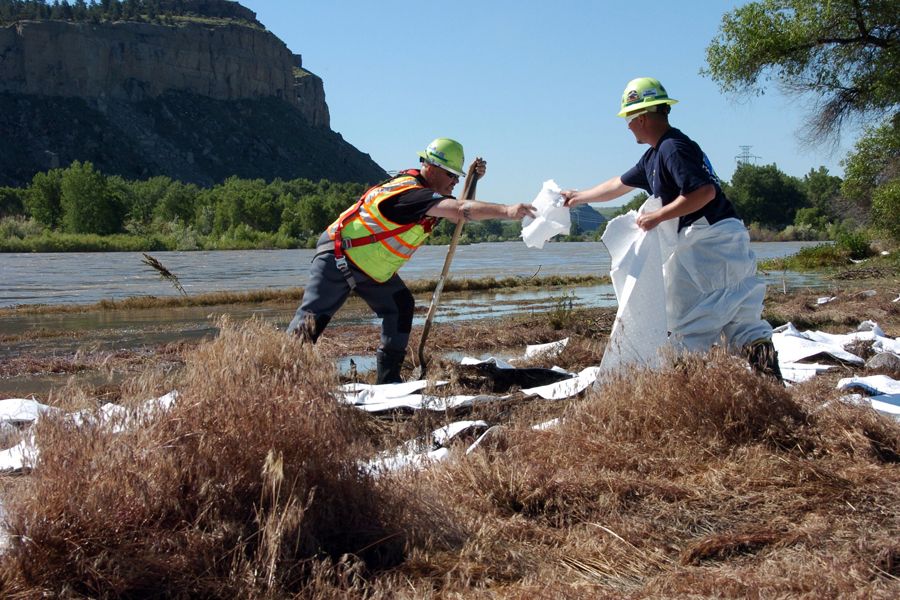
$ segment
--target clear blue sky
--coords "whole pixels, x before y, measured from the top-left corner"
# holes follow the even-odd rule
[[[679,103],[673,107],[670,121],[700,144],[723,179],[731,179],[741,146],[750,146],[758,164],[775,164],[787,174],[802,177],[812,168],[826,166],[832,174],[842,175],[840,162],[855,139],[855,132],[845,133],[840,146],[806,146],[799,141],[799,131],[812,106],[808,100],[787,99],[772,86],[764,96],[744,99],[725,96],[711,80],[698,74],[705,65],[705,48],[716,35],[723,13],[745,2],[705,0],[645,0],[641,2],[574,0],[470,0],[414,2],[395,0],[331,0],[292,2],[285,0],[240,0],[295,53],[302,54],[304,67],[323,78],[332,128],[390,172],[417,165],[416,153],[437,136],[453,137],[464,144],[467,162],[479,154],[488,161],[488,174],[479,184],[478,199],[497,202],[531,202],[544,180],[554,178],[562,188],[585,188],[623,172],[636,162],[646,147],[637,145],[622,119],[615,116],[625,83],[636,76],[656,76]]]

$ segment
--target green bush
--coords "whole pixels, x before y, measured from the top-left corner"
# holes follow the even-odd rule
[[[0,252],[87,252],[126,251],[130,252],[154,250],[175,250],[174,245],[163,237],[158,235],[144,236],[137,236],[125,234],[117,234],[105,236],[94,234],[71,234],[45,231],[39,235],[19,238],[0,239]]]
[[[789,270],[798,271],[811,270],[829,267],[845,266],[849,263],[848,251],[835,244],[823,244],[804,248],[797,253],[787,257],[765,260],[758,263],[759,268],[766,271],[774,271]]]
[[[868,236],[862,231],[857,230],[855,231],[845,231],[837,235],[835,242],[838,248],[846,252],[852,259],[859,260],[867,258],[873,254]]]
[[[13,238],[22,239],[27,237],[38,236],[43,233],[44,227],[34,219],[29,219],[20,217],[5,217],[0,220],[0,240],[4,240]]]

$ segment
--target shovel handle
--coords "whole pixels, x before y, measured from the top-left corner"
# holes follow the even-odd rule
[[[423,328],[417,352],[420,372],[420,377],[424,375],[426,362],[424,352],[426,341],[430,331],[439,301],[461,233],[465,221],[461,218],[456,224],[440,276],[435,288]],[[469,167],[461,200],[465,201],[473,199],[478,181],[477,166],[483,160],[477,157]]]

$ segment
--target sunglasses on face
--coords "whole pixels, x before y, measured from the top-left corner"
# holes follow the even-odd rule
[[[644,114],[648,111],[641,111],[643,112],[633,113],[635,114],[626,115],[625,118],[626,124],[630,124],[633,120],[640,116]]]
[[[451,172],[444,169],[441,169],[445,174],[446,175],[451,178],[458,181],[460,177],[456,174]]]

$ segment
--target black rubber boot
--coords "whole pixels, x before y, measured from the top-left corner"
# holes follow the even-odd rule
[[[400,375],[401,369],[406,355],[405,351],[381,349],[376,352],[377,367],[376,384],[395,383],[402,383],[402,379]]]
[[[784,382],[778,362],[777,353],[771,340],[765,339],[763,340],[757,340],[744,349],[745,355],[750,365],[757,373],[774,378],[779,382],[783,384]]]

